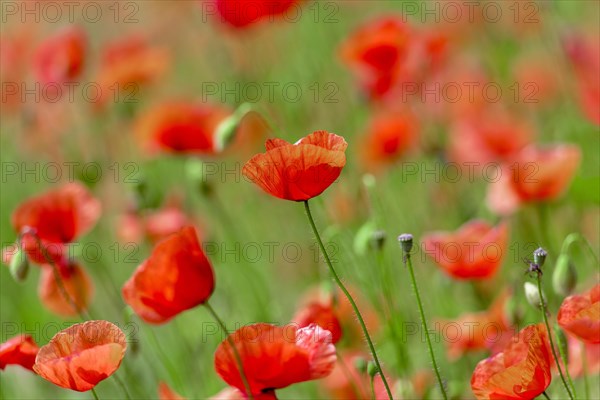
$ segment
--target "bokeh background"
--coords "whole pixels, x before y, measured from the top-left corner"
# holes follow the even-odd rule
[[[337,182],[311,203],[315,217],[344,281],[352,286],[373,318],[379,319],[374,332],[379,353],[391,375],[400,381],[407,398],[415,398],[410,378],[431,367],[421,335],[410,335],[400,346],[410,355],[408,367],[399,361],[382,292],[393,293],[394,313],[406,321],[418,322],[418,314],[395,236],[410,231],[418,242],[426,231],[455,230],[470,219],[509,223],[509,245],[498,273],[491,279],[475,282],[453,280],[420,251],[413,261],[431,323],[486,309],[504,287],[514,290],[508,313],[517,315],[521,326],[539,321],[539,312],[525,302],[522,287],[527,266],[522,260],[543,242],[550,251],[548,265],[553,265],[564,238],[573,231],[583,234],[597,253],[600,246],[600,138],[598,126],[598,64],[600,3],[592,1],[478,1],[472,19],[465,14],[455,21],[450,1],[302,1],[287,14],[237,28],[222,20],[209,1],[76,1],[71,16],[64,2],[3,2],[1,37],[2,112],[1,127],[2,188],[0,211],[2,248],[17,238],[10,221],[11,213],[24,199],[74,179],[83,182],[102,203],[102,215],[94,229],[72,246],[72,253],[88,271],[96,287],[89,311],[94,318],[114,321],[130,336],[130,348],[119,373],[135,398],[154,398],[160,380],[188,398],[208,398],[226,386],[213,371],[212,354],[222,338],[205,309],[192,309],[164,326],[150,326],[127,314],[119,288],[151,251],[152,236],[184,221],[194,222],[216,272],[217,288],[211,302],[231,329],[253,322],[288,323],[306,295],[328,279],[301,204],[268,197],[240,174],[243,164],[254,154],[263,151],[266,137],[280,137],[293,142],[318,129],[342,134],[348,142],[347,164]],[[479,155],[468,138],[459,135],[465,123],[499,129],[495,141],[510,143],[526,128],[536,144],[571,143],[581,150],[581,162],[565,193],[549,202],[526,204],[507,216],[494,212],[485,201],[490,182],[480,173],[455,179],[457,161],[499,162]],[[377,18],[396,16],[412,31],[406,41],[428,40],[427,63],[417,59],[405,79],[438,94],[407,94],[405,86],[374,96],[344,57],[342,49],[359,27]],[[254,111],[244,118],[244,142],[224,154],[194,155],[148,149],[144,133],[161,104],[172,101],[223,107],[233,110],[245,103]],[[32,334],[39,344],[45,344],[58,330],[78,321],[77,317],[64,318],[49,311],[37,295],[39,270],[34,267],[25,282],[16,283],[6,267],[0,270],[2,342],[21,332]],[[53,75],[38,54],[49,39],[76,26],[86,39],[79,72],[67,81],[80,82],[70,98],[65,90],[52,96]],[[83,394],[60,389],[23,369],[9,368],[0,374],[2,399],[88,398]],[[453,398],[473,398],[468,381],[477,362],[487,356],[485,351],[468,352],[453,360],[447,357],[447,342],[438,334],[433,344]],[[496,102],[481,96],[479,87],[472,102],[464,91],[456,103],[439,90],[449,83],[488,82],[503,90]],[[105,86],[107,46],[134,43],[119,54],[130,74],[113,90]],[[576,246],[571,253],[578,276],[579,293],[598,281],[598,267],[585,249]],[[399,139],[386,145],[370,139],[374,122],[384,112],[401,118]],[[307,382],[277,392],[281,398],[330,398],[320,382]],[[100,398],[121,398],[118,386],[110,379],[97,386]],[[139,220],[165,207],[174,212],[154,221],[154,232],[140,226]],[[551,312],[555,314],[562,298],[553,293],[547,276]],[[548,392],[554,400],[563,394],[557,376]],[[600,396],[598,372],[590,378],[593,398]],[[387,238],[380,249],[371,243],[375,230]],[[92,92],[100,86],[109,95],[100,99]],[[59,19],[47,6],[51,3],[62,11]],[[432,380],[429,397],[437,394]]]

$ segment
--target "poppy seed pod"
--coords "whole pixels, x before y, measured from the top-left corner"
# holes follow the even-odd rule
[[[569,296],[573,291],[577,283],[577,273],[575,268],[567,254],[561,253],[557,261],[552,277],[553,288],[556,293],[562,296]]]
[[[524,287],[525,295],[527,300],[530,305],[539,309],[542,305],[542,298],[545,306],[546,303],[546,298],[542,290],[541,296],[536,284],[529,282],[525,282]]]
[[[412,234],[405,233],[398,236],[398,240],[402,249],[404,253],[408,254],[412,250],[413,242],[413,238]]]
[[[548,254],[546,250],[541,247],[540,247],[533,252],[534,263],[538,265],[541,269],[542,268],[545,262],[547,255]]]

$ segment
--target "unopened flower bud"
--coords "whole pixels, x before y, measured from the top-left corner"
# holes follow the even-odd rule
[[[533,254],[534,263],[538,265],[541,269],[542,268],[545,262],[547,255],[548,254],[546,250],[541,247],[540,247],[534,251]]]
[[[23,282],[26,278],[28,274],[29,270],[29,261],[25,252],[20,248],[13,254],[9,266],[10,272],[14,279],[18,282]]]
[[[561,253],[557,261],[552,277],[553,290],[558,294],[564,296],[570,295],[575,288],[577,281],[577,273],[567,254]]]
[[[527,300],[529,304],[539,309],[542,305],[542,298],[545,306],[546,302],[546,298],[544,294],[539,292],[538,287],[536,284],[529,282],[525,282],[524,286],[525,294]]]
[[[367,372],[368,361],[365,358],[361,357],[357,357],[354,361],[354,365],[357,371],[361,374]]]
[[[385,231],[381,230],[376,230],[372,232],[371,239],[371,243],[372,247],[376,250],[382,250],[385,243],[386,237],[387,236]]]
[[[398,236],[398,240],[403,251],[403,252],[408,254],[412,250],[413,242],[413,238],[412,234],[405,233]]]
[[[214,148],[217,152],[221,152],[226,148],[228,144],[232,142],[243,119],[246,114],[251,111],[251,106],[247,103],[243,103],[229,116],[220,122],[216,129],[214,136],[215,141],[214,144]]]
[[[379,373],[380,373],[379,369],[376,364],[372,361],[369,361],[367,365],[367,372],[371,378],[373,378]]]

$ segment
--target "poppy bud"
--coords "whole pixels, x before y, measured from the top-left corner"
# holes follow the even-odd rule
[[[205,166],[204,162],[199,159],[190,158],[187,162],[185,168],[186,174],[189,180],[198,191],[204,196],[209,197],[213,192],[213,186],[209,180],[206,173],[207,169]]]
[[[223,151],[232,140],[233,140],[242,120],[252,109],[251,105],[247,103],[243,103],[236,109],[234,113],[221,121],[217,127],[214,136],[214,149],[218,152]]]
[[[565,360],[569,360],[569,355],[567,338],[564,332],[558,325],[554,325],[554,332],[557,339],[557,345],[559,349],[559,351],[561,355]]]
[[[357,371],[361,374],[367,372],[368,362],[365,358],[361,357],[357,357],[354,361],[354,365]]]
[[[530,282],[525,282],[524,286],[525,294],[527,300],[529,304],[539,309],[542,304],[542,298],[545,306],[546,302],[546,297],[542,291],[541,296],[537,286],[537,285]]]
[[[19,248],[15,254],[11,257],[9,268],[10,272],[14,279],[18,282],[23,282],[26,278],[28,274],[29,270],[29,261],[25,252],[20,248]]]
[[[367,365],[367,372],[371,378],[373,378],[379,373],[380,373],[379,369],[376,364],[372,361],[369,361]]]
[[[553,288],[556,293],[563,296],[567,296],[571,294],[575,287],[577,282],[577,275],[575,267],[571,262],[567,254],[561,253],[557,261],[552,277]]]
[[[386,237],[386,232],[382,230],[376,230],[372,232],[371,239],[371,244],[374,250],[382,250],[385,243]]]
[[[413,242],[413,238],[412,234],[405,233],[398,236],[398,240],[402,249],[404,253],[408,254],[412,250]]]
[[[547,255],[548,254],[546,250],[541,247],[540,247],[533,252],[534,263],[538,265],[541,269],[542,268],[545,262]]]

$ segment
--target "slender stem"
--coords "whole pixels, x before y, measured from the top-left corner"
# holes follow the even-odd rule
[[[121,389],[124,393],[127,400],[129,400],[131,399],[130,395],[123,382],[117,374],[118,373],[116,373],[112,375],[114,379],[120,387]]]
[[[374,376],[371,376],[370,379],[370,385],[372,397],[373,400],[376,400],[376,396],[374,382]]]
[[[304,201],[305,210],[311,226],[332,276],[350,303],[360,324],[366,339],[375,363],[379,371],[387,393],[390,400],[394,400],[388,383],[380,363],[375,349],[363,318],[352,296],[342,282],[334,268],[316,227],[309,205],[308,200]]]
[[[587,355],[585,342],[581,341],[582,367],[582,372],[584,383],[585,394],[585,398],[588,399],[590,398],[590,394],[588,377],[587,362]]]
[[[411,258],[409,253],[405,253],[404,257],[405,265],[408,267],[412,282],[413,289],[416,297],[420,314],[422,325],[425,332],[428,348],[430,356],[439,385],[441,391],[444,399],[448,398],[435,357],[428,328],[422,303],[412,264]]]
[[[93,389],[92,387],[91,392],[95,400],[99,400],[99,398],[94,388]]]
[[[354,379],[354,378],[344,359],[340,356],[339,352],[338,351],[337,356],[338,362],[344,374],[350,383],[351,386],[356,398],[358,398],[362,395],[361,391],[358,386]]]
[[[251,388],[248,381],[243,367],[243,363],[234,341],[228,332],[225,325],[218,315],[212,307],[207,301],[204,305],[212,316],[216,321],[222,330],[225,335],[229,345],[232,349],[234,356],[236,364],[237,363],[241,378],[245,387],[248,398],[252,400],[253,396]]]
[[[558,346],[559,353],[563,362],[563,364],[565,368],[565,373],[567,380],[569,384],[574,397],[577,398],[577,395],[576,390],[571,377],[570,374],[568,366],[568,358],[564,348],[566,345],[562,339],[562,338],[557,335]]]
[[[558,371],[564,386],[571,400],[575,400],[572,393],[562,371],[562,368],[554,346],[554,342],[552,337],[552,333],[549,326],[547,315],[546,305],[542,294],[541,275],[539,272],[537,275],[537,281],[538,291],[540,295],[541,300],[540,305],[542,312],[543,318],[546,328],[549,339],[550,345],[554,359],[556,363]]]
[[[545,391],[542,393],[543,395],[547,400],[551,400],[550,398]]]
[[[148,339],[149,338],[152,343],[152,347],[156,350],[161,361],[168,372],[170,377],[177,385],[176,389],[183,389],[183,384],[178,373],[173,365],[163,350],[152,328],[148,327],[146,330]]]

